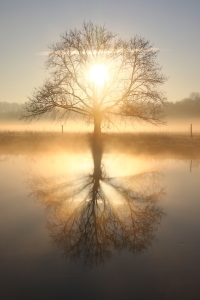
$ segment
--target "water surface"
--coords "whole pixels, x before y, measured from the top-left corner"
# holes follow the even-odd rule
[[[63,152],[44,155],[0,155],[0,231],[1,299],[130,299],[134,298],[139,299],[198,299],[200,295],[199,281],[200,277],[200,204],[199,200],[200,188],[200,168],[197,160],[162,159],[139,157],[122,154],[104,154],[102,161],[102,176],[97,194],[95,195],[92,153],[73,153]]]

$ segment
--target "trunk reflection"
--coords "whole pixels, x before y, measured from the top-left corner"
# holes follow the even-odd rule
[[[161,186],[162,174],[154,170],[145,172],[132,176],[118,178],[106,176],[105,167],[101,165],[102,159],[102,146],[99,140],[98,144],[94,141],[92,150],[93,152],[94,170],[92,174],[87,175],[72,181],[62,178],[62,182],[57,178],[43,178],[35,176],[31,178],[29,182],[32,196],[39,202],[43,204],[48,210],[47,225],[51,238],[60,249],[65,257],[71,259],[83,259],[86,265],[92,265],[101,263],[112,256],[115,252],[126,248],[134,253],[138,253],[146,249],[151,243],[155,236],[155,232],[164,214],[162,209],[158,206],[158,201],[164,194],[164,190]]]

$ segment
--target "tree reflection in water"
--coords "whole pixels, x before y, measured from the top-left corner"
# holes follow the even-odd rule
[[[115,252],[126,248],[134,253],[138,253],[144,250],[150,245],[152,240],[155,236],[155,232],[159,224],[164,213],[157,203],[160,198],[164,195],[164,189],[160,187],[161,173],[154,171],[144,172],[133,176],[118,178],[114,178],[107,177],[104,170],[101,165],[101,159],[102,155],[101,151],[93,151],[94,169],[94,173],[72,181],[66,180],[61,182],[58,178],[50,179],[38,177],[32,178],[30,182],[31,193],[37,201],[43,204],[48,210],[47,225],[51,238],[60,249],[65,257],[71,259],[83,259],[85,264],[90,266],[104,262],[108,258],[112,256]]]

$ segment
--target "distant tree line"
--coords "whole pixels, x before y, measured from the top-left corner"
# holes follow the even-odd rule
[[[19,119],[21,117],[23,110],[24,104],[18,103],[12,103],[4,102],[0,102],[0,119],[2,120]]]
[[[199,118],[200,120],[200,93],[191,93],[189,97],[179,101],[175,102],[167,102],[164,108],[164,112],[166,116],[167,119],[180,119],[195,118]],[[19,119],[22,115],[25,104],[20,103],[16,103],[0,102],[0,120],[6,120]]]
[[[0,102],[0,120],[10,121],[19,120],[20,120],[24,111],[25,103],[16,103]],[[48,115],[46,114],[40,119],[48,119]]]
[[[180,119],[195,118],[199,118],[200,120],[200,93],[191,93],[189,97],[179,101],[175,102],[167,102],[165,108],[164,106],[164,111],[167,118],[168,119]]]
[[[26,105],[26,103],[17,103],[13,102],[13,103],[4,102],[0,102],[0,120],[11,121],[17,120],[21,120],[22,116],[24,112],[24,109]],[[50,114],[46,113],[44,115],[40,117],[40,119],[44,120],[51,120]],[[73,112],[70,118],[71,120],[73,117]]]

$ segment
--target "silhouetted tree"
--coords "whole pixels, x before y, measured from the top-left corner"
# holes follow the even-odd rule
[[[102,122],[112,123],[116,121],[112,116],[128,117],[134,120],[141,120],[155,124],[163,123],[162,105],[165,100],[164,94],[159,89],[160,85],[163,84],[166,78],[161,73],[161,69],[156,61],[158,51],[154,49],[150,42],[136,35],[132,38],[128,40],[124,40],[117,35],[109,31],[104,27],[96,25],[89,23],[84,23],[81,30],[74,29],[67,32],[61,36],[61,41],[55,44],[50,47],[51,51],[46,62],[46,67],[50,72],[50,77],[41,88],[36,89],[26,106],[25,113],[23,118],[29,120],[39,117],[45,113],[51,113],[54,118],[61,118],[68,117],[71,112],[73,116],[80,115],[90,122],[94,122],[94,133],[97,137],[101,132]]]

